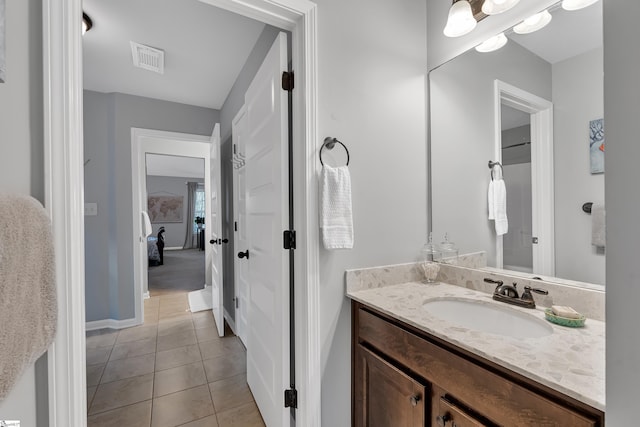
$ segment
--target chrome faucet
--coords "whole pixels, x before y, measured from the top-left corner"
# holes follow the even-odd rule
[[[517,282],[515,282],[511,285],[505,285],[503,281],[486,278],[483,280],[488,283],[496,284],[497,285],[492,296],[494,300],[526,308],[535,308],[536,306],[532,295],[532,291],[539,294],[547,295],[548,291],[536,288],[532,288],[529,286],[525,286],[521,297],[519,296],[517,288]]]

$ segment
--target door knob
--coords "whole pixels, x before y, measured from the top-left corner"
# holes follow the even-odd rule
[[[228,243],[229,240],[226,238],[222,239],[221,238],[221,243]]]
[[[452,420],[451,414],[447,413],[445,415],[441,415],[437,416],[436,420],[439,427],[446,427],[446,423]]]
[[[218,243],[216,239],[212,239],[208,242],[211,244],[216,244]]]
[[[239,252],[238,255],[239,258],[245,258],[249,259],[249,251],[247,248],[247,250],[243,252]]]
[[[410,401],[411,405],[415,407],[421,399],[421,396],[417,395],[414,395],[410,397]]]

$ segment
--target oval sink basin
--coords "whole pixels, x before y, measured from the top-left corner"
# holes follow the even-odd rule
[[[553,334],[553,328],[543,320],[519,311],[514,310],[507,306],[502,306],[469,299],[435,299],[424,303],[423,308],[432,315],[448,322],[468,329],[517,338],[539,338]]]

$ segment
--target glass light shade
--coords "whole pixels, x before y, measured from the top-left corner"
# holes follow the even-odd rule
[[[506,11],[510,9],[516,5],[521,0],[485,0],[482,6],[482,12],[488,15],[493,15],[501,13]]]
[[[562,4],[562,8],[569,11],[573,11],[581,9],[591,5],[597,2],[599,0],[563,0]]]
[[[514,32],[518,34],[526,34],[531,33],[537,31],[541,29],[550,23],[552,16],[547,10],[545,10],[526,19],[521,23],[517,25],[513,28]]]
[[[443,32],[446,37],[458,37],[466,34],[473,30],[477,24],[472,12],[471,6],[467,0],[460,0],[453,4],[449,11],[448,20]]]
[[[484,42],[475,48],[477,52],[484,53],[491,52],[497,50],[501,48],[506,44],[508,40],[504,33],[500,33],[488,39]]]

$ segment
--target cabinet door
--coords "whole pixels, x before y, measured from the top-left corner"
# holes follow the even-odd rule
[[[438,426],[445,427],[487,427],[488,425],[475,418],[462,408],[458,406],[444,397],[441,397],[439,401],[439,410],[436,418]]]
[[[356,349],[354,418],[355,426],[362,427],[424,427],[426,418],[424,398],[429,396],[427,387],[406,374],[360,345],[356,345]]]

